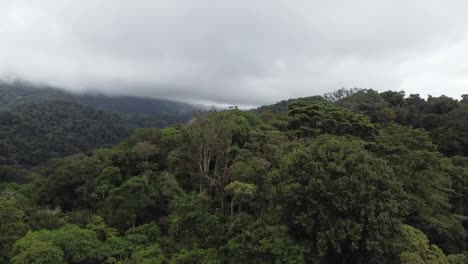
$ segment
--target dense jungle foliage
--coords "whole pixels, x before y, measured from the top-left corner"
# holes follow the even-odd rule
[[[459,101],[445,96],[427,98],[390,91],[379,93],[373,90],[343,89],[323,96],[295,99],[249,111],[234,109],[198,115],[189,125],[137,129],[126,139],[116,145],[65,157],[51,159],[43,165],[30,168],[13,165],[0,165],[0,263],[24,264],[68,263],[77,264],[106,263],[134,264],[233,263],[432,263],[457,264],[466,263],[468,254],[468,95]],[[104,129],[112,133],[111,124],[104,124],[82,132],[90,134],[90,140],[97,140]],[[42,150],[25,144],[28,153]]]

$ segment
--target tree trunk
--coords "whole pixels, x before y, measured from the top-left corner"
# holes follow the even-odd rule
[[[222,215],[224,215],[225,207],[225,191],[224,187],[228,184],[227,179],[228,181],[229,175],[228,160],[226,159],[224,163],[224,167],[222,177],[219,183],[221,185],[219,186],[220,192],[220,203],[221,211]]]
[[[220,210],[222,215],[224,216],[225,210],[225,195],[224,184],[221,184],[220,193],[221,191],[220,198]]]
[[[232,197],[230,204],[231,219],[233,217],[234,205],[234,200]]]

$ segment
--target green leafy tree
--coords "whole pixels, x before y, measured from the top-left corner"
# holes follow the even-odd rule
[[[154,207],[156,202],[155,197],[157,195],[153,187],[147,184],[147,178],[143,177],[132,177],[121,186],[112,190],[107,200],[108,208],[108,220],[111,225],[120,229],[125,230],[126,228],[135,226],[140,221],[145,209],[148,209]]]
[[[321,134],[350,135],[365,138],[369,138],[374,135],[375,129],[366,116],[358,114],[348,110],[331,104],[319,103],[298,103],[289,105],[289,121],[288,128],[294,132],[299,138],[306,138],[315,137]]]
[[[209,113],[207,116],[197,116],[192,124],[188,128],[187,134],[189,139],[192,159],[199,171],[199,188],[200,192],[209,192],[214,191],[217,195],[220,202],[220,211],[224,214],[225,200],[225,191],[224,187],[229,183],[229,167],[232,162],[231,152],[233,148],[233,138],[236,127],[236,123],[240,120],[234,109],[230,111],[216,112]]]
[[[387,252],[405,212],[406,196],[392,171],[385,162],[365,150],[363,142],[334,136],[322,136],[309,144],[300,147],[285,157],[283,162],[284,166],[272,175],[272,194],[283,204],[286,217],[301,228],[308,239],[313,239],[318,254],[324,256],[330,261],[340,261],[348,263],[360,263]]]
[[[125,234],[125,238],[130,241],[134,243],[136,245],[143,245],[148,246],[153,243],[156,243],[160,237],[161,236],[161,232],[159,227],[158,226],[155,222],[151,222],[146,224],[145,224],[135,227],[128,229]]]
[[[174,198],[173,205],[169,219],[169,232],[174,241],[183,247],[204,247],[216,246],[219,241],[222,230],[222,225],[218,216],[214,214],[210,211],[208,199],[202,194],[192,194],[177,196]]]
[[[163,251],[159,245],[160,244],[153,244],[151,245],[138,247],[133,253],[130,259],[124,262],[126,264],[163,264],[167,263],[167,260],[165,256]]]
[[[31,213],[28,219],[28,223],[29,227],[33,230],[48,229],[50,230],[58,228],[66,224],[66,221],[64,215],[59,208],[51,209],[44,209],[38,208]]]
[[[398,246],[402,252],[400,256],[402,264],[411,264],[415,263],[428,264],[447,264],[449,263],[446,257],[442,251],[438,246],[434,245],[430,245],[427,237],[418,229],[408,225],[402,225]]]
[[[343,99],[337,102],[337,105],[341,106],[354,112],[362,114],[368,116],[372,122],[378,122],[378,115],[381,111],[387,107],[387,105],[384,101],[382,97],[377,91],[370,89],[362,89]]]
[[[56,263],[84,264],[91,263],[101,263],[109,259],[119,259],[123,260],[127,257],[130,244],[124,240],[114,236],[106,238],[102,241],[98,238],[98,234],[94,231],[89,229],[81,228],[75,225],[67,225],[55,230],[43,230],[30,232],[16,242],[12,259],[16,261],[27,259],[34,255],[39,256],[44,256],[44,258],[51,258],[58,259],[59,256],[63,256],[63,260]]]
[[[344,88],[342,88],[336,91],[324,94],[324,99],[331,102],[337,102],[351,96],[360,90],[359,88],[352,88],[348,89]]]
[[[245,203],[250,203],[253,199],[254,198],[257,187],[253,184],[252,184],[236,181],[229,183],[225,188],[228,193],[232,195],[231,200],[231,216],[233,215],[234,209],[234,204],[237,203],[239,212],[242,211],[242,204]]]
[[[0,263],[8,263],[6,262],[10,255],[12,247],[16,240],[20,238],[25,234],[26,230],[26,226],[23,221],[25,216],[25,212],[20,209],[18,204],[15,198],[12,194],[6,193],[0,193]]]
[[[227,247],[229,263],[281,263],[288,264],[305,263],[305,247],[297,242],[288,234],[288,230],[286,226],[279,225],[275,226],[267,226],[264,222],[258,221],[246,227],[235,237],[228,241]]]
[[[401,108],[403,105],[404,104],[405,92],[403,91],[395,92],[397,91],[389,91],[391,90],[380,93],[380,95],[383,101],[387,103],[389,105],[393,107]]]
[[[222,262],[217,251],[214,249],[197,249],[189,250],[183,249],[172,257],[169,262],[169,264],[221,264]]]
[[[434,142],[438,144],[438,149],[443,153],[449,156],[459,155],[468,156],[468,104],[460,104],[459,107],[443,116],[442,120],[438,123],[438,127],[432,131]]]
[[[379,135],[376,139],[378,145],[377,154],[387,160],[408,194],[409,198],[409,211],[408,220],[416,227],[422,230],[434,241],[446,251],[450,253],[460,252],[466,248],[466,232],[457,217],[452,214],[451,198],[453,194],[451,178],[456,172],[451,161],[445,158],[436,151],[436,147],[432,142],[429,133],[421,129],[415,129],[398,125],[394,125],[380,131]]]
[[[63,250],[59,247],[47,242],[37,241],[26,241],[24,240],[19,243],[17,243],[16,247],[22,250],[10,260],[12,264],[52,264],[50,263],[59,264],[65,264],[64,254]],[[28,244],[27,246],[24,244]]]

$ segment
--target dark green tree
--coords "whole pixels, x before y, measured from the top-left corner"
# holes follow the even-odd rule
[[[388,251],[405,213],[406,197],[392,170],[387,166],[386,162],[376,157],[367,151],[363,142],[334,136],[321,136],[309,144],[299,147],[283,159],[283,166],[272,175],[272,193],[283,206],[286,218],[301,231],[298,235],[313,241],[314,249],[318,255],[324,256],[328,262],[339,261],[343,263],[358,263],[369,262],[390,253]]]

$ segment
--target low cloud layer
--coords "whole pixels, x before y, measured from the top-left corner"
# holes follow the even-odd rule
[[[136,95],[175,99],[183,101],[243,105],[260,105],[288,98],[321,94],[344,87],[373,88],[379,90],[404,90],[410,93],[438,95],[443,94],[458,98],[461,93],[468,93],[468,3],[464,1],[382,1],[337,1],[215,0],[197,0],[193,1],[171,0],[148,1],[138,0],[1,0],[0,8],[0,75],[45,83],[76,91],[90,90],[113,94]]]

